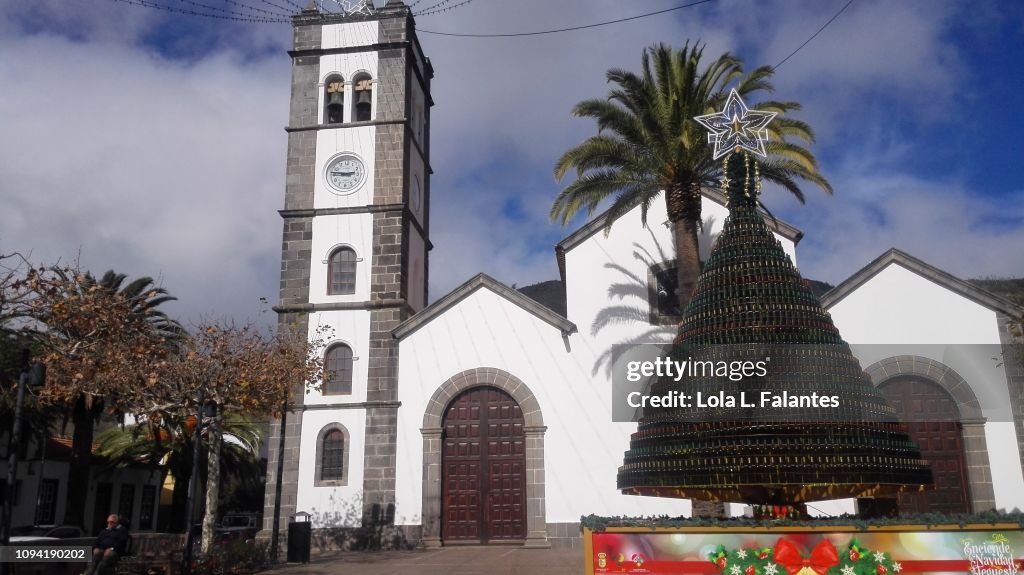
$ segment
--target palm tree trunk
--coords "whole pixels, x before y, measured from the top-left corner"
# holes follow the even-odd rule
[[[677,287],[676,292],[679,304],[680,313],[684,312],[695,288],[701,270],[698,229],[701,224],[701,208],[702,196],[699,183],[679,184],[672,189],[666,190],[665,197],[669,219],[672,224],[677,258]]]
[[[205,556],[212,550],[217,513],[219,502],[220,470],[220,455],[222,440],[222,434],[219,424],[219,417],[211,420],[209,430],[210,443],[207,456],[206,500],[202,531],[202,552]]]
[[[84,397],[80,397],[75,401],[72,412],[73,435],[71,457],[69,464],[68,484],[74,486],[89,486],[92,452],[92,444],[94,436],[94,427],[93,410],[88,407]],[[86,528],[85,521],[85,513],[87,489],[67,489],[64,522],[68,525],[74,525]],[[105,514],[110,510],[100,510]]]

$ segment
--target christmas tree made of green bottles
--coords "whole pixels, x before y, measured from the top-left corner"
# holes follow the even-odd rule
[[[739,150],[726,156],[723,187],[728,197],[730,214],[704,267],[680,325],[672,353],[674,361],[760,361],[769,356],[765,377],[751,377],[736,381],[727,377],[662,378],[651,385],[651,396],[673,392],[690,397],[690,406],[645,409],[618,473],[618,489],[628,494],[767,504],[790,504],[833,498],[891,496],[903,491],[924,489],[932,484],[932,473],[892,409],[864,373],[846,343],[765,222],[757,204],[760,182],[758,162],[746,151]],[[762,394],[836,397],[838,406],[696,408],[692,400],[699,391],[706,397],[719,391],[734,395],[743,392],[756,404]]]

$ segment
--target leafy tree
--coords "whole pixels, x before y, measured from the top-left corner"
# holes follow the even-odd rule
[[[703,67],[703,46],[686,44],[680,51],[662,43],[644,50],[640,75],[619,68],[607,71],[607,79],[613,86],[607,98],[580,101],[573,109],[574,116],[595,119],[599,132],[563,154],[556,163],[554,174],[559,182],[573,169],[577,178],[561,191],[550,210],[551,219],[566,225],[581,211],[590,215],[607,199],[613,199],[608,214],[608,226],[639,203],[644,226],[650,206],[663,191],[675,239],[678,268],[678,294],[681,310],[686,307],[699,274],[698,230],[701,223],[701,191],[717,185],[723,174],[723,163],[713,159],[713,144],[708,143],[707,132],[692,118],[721,110],[732,86],[744,98],[773,91],[771,66],[760,67],[745,75],[741,60],[727,53]],[[813,142],[813,132],[807,124],[783,115],[801,108],[797,102],[763,101],[755,108],[779,114],[768,127],[770,141],[766,146],[769,158],[760,162],[762,177],[783,187],[803,203],[800,181],[811,182],[831,194],[831,185],[819,173],[814,154],[788,138],[807,143]]]
[[[284,326],[274,337],[267,336],[250,327],[208,325],[200,328],[181,342],[177,353],[159,365],[150,384],[135,391],[132,401],[135,416],[156,426],[165,421],[183,421],[202,407],[215,406],[215,416],[204,420],[203,434],[208,444],[206,506],[207,512],[203,522],[202,552],[210,552],[219,498],[221,456],[226,419],[238,414],[254,418],[279,414],[286,406],[286,400],[300,382],[315,387],[322,381],[324,340],[318,337],[308,339],[306,333],[293,331]]]
[[[133,394],[154,378],[154,371],[183,334],[181,327],[157,307],[173,298],[164,289],[155,286],[152,278],[144,277],[124,285],[126,276],[109,271],[98,280],[88,272],[65,266],[29,271],[24,281],[31,293],[29,309],[47,368],[47,382],[42,395],[45,400],[68,408],[74,428],[69,483],[75,485],[88,485],[94,425],[104,411],[123,413],[131,410]],[[67,493],[65,523],[83,525],[87,492],[75,489]]]

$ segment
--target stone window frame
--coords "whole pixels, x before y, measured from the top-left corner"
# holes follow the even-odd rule
[[[352,97],[351,114],[351,122],[358,122],[373,121],[376,117],[374,104],[377,82],[369,70],[363,69],[359,69],[352,75],[351,88]],[[357,99],[359,91],[356,90],[357,83],[363,80],[369,80],[371,84],[370,93],[370,114],[369,118],[362,120],[357,119]]]
[[[353,388],[355,364],[358,358],[355,354],[355,350],[349,342],[338,340],[330,343],[324,351],[324,365],[325,371],[324,376],[324,380],[321,387],[321,396],[351,396],[354,392]],[[350,379],[348,383],[348,391],[341,391],[335,392],[329,391],[329,380],[327,370],[328,355],[332,350],[342,346],[347,348],[351,351]]]
[[[980,403],[968,382],[954,370],[941,362],[921,356],[902,355],[891,357],[878,361],[864,370],[877,389],[895,378],[913,377],[936,386],[948,394],[956,404],[959,412],[964,451],[967,468],[968,491],[972,514],[996,509],[985,427],[986,420],[980,407]]]
[[[349,477],[349,463],[351,455],[351,441],[349,432],[347,428],[339,422],[333,422],[324,426],[318,433],[316,441],[316,455],[315,464],[314,487],[339,487],[348,485]],[[345,447],[342,460],[342,478],[338,479],[322,480],[323,462],[323,447],[326,436],[330,431],[339,431],[342,433]]]
[[[332,71],[326,75],[320,85],[323,96],[323,101],[320,113],[320,124],[328,126],[338,126],[346,123],[346,107],[345,102],[350,101],[347,96],[348,86],[344,79],[344,75],[336,71]],[[337,82],[342,84],[342,96],[343,100],[342,107],[342,118],[340,122],[328,122],[328,111],[329,95],[327,91],[329,84]]]
[[[651,325],[678,325],[682,319],[682,312],[678,315],[670,315],[662,314],[658,304],[658,282],[657,275],[671,269],[677,269],[677,260],[667,260],[653,264],[648,267],[647,280],[649,311],[649,321]]]

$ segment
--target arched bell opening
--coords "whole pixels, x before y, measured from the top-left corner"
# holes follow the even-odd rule
[[[372,90],[373,82],[371,77],[366,74],[360,74],[354,78],[353,83],[354,98],[355,100],[353,121],[359,122],[372,120]]]
[[[323,124],[340,124],[344,122],[344,91],[345,85],[342,76],[336,74],[330,76],[325,80],[324,87],[324,105]]]

